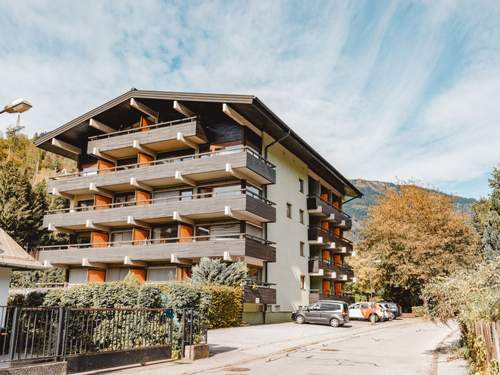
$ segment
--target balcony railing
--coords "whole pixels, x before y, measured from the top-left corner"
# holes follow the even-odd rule
[[[144,127],[140,127],[122,130],[94,136],[89,137],[88,140],[91,141],[108,138],[125,134],[129,134],[143,131],[172,126],[199,120],[197,116],[186,118],[171,121],[163,122],[146,126]]]
[[[94,170],[90,171],[81,171],[66,173],[62,173],[57,176],[50,177],[51,180],[60,180],[75,177],[111,173],[119,171],[129,170],[138,168],[154,166],[180,162],[188,160],[191,160],[208,158],[219,155],[225,155],[236,154],[244,151],[258,160],[262,162],[269,168],[275,170],[275,165],[270,162],[257,152],[248,146],[241,146],[241,147],[228,150],[220,150],[202,153],[186,155],[163,159],[159,159],[141,163],[136,163],[99,169],[98,171]]]
[[[264,245],[273,245],[276,243],[255,236],[244,233],[229,233],[231,234],[219,235],[207,235],[191,236],[173,237],[153,239],[104,242],[86,243],[42,246],[37,249],[40,251],[66,250],[111,247],[134,246],[156,245],[161,244],[180,243],[206,241],[228,241],[236,239],[250,239]]]
[[[310,195],[307,199],[307,207],[311,215],[318,215],[326,217],[330,221],[340,227],[346,229],[350,229],[352,225],[352,221],[351,217],[340,209],[331,204],[331,203],[324,200],[318,195]]]
[[[310,290],[309,299],[309,303],[311,304],[315,303],[319,300],[337,300],[345,302],[349,304],[354,302],[354,298],[351,294],[341,293],[337,294],[327,291],[324,292],[318,289],[312,289]]]
[[[335,264],[334,260],[321,258],[322,257],[313,257],[309,259],[309,272],[314,273],[318,273],[320,269],[322,269],[336,272],[338,275],[342,274],[347,276],[349,279],[355,276],[352,268],[348,266],[344,265],[339,265]]]
[[[328,231],[320,227],[316,226],[313,226],[308,228],[308,238],[311,244],[315,244],[327,246],[333,250],[343,252],[340,250],[345,249],[346,253],[352,252],[353,246],[351,241],[343,237],[339,237]]]
[[[275,284],[260,284],[256,285],[244,285],[244,302],[247,303],[276,304],[276,289],[272,287]]]
[[[175,259],[196,259],[204,257],[222,258],[228,260],[244,257],[250,257],[269,262],[276,262],[276,250],[273,242],[244,233],[230,233],[222,235],[207,235],[181,236],[140,240],[134,240],[57,245],[39,247],[37,257],[41,262],[56,265],[81,265],[84,261],[89,263],[122,264],[128,260],[144,262],[176,262]]]
[[[91,211],[98,210],[147,205],[150,204],[158,204],[175,201],[183,201],[199,199],[223,197],[237,197],[245,195],[251,197],[271,206],[275,206],[275,203],[265,198],[260,195],[246,189],[238,189],[240,190],[217,192],[211,192],[194,194],[190,196],[186,196],[178,195],[169,197],[140,200],[136,200],[124,202],[118,202],[106,204],[89,206],[75,207],[70,208],[54,209],[46,211],[46,214],[54,214]]]

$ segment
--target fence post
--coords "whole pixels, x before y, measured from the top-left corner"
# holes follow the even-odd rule
[[[11,334],[9,344],[9,360],[11,361],[14,359],[16,342],[17,342],[18,324],[18,318],[20,310],[20,309],[17,305],[14,309],[13,321],[12,326]]]
[[[55,357],[54,357],[56,362],[60,357],[64,358],[64,354],[62,348],[64,347],[63,343],[64,333],[64,325],[63,325],[65,313],[65,308],[63,307],[59,307],[58,316],[57,338],[56,345]]]

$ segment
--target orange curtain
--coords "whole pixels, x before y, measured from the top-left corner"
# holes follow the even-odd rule
[[[96,209],[104,209],[109,208],[110,204],[112,203],[112,199],[109,197],[96,194],[95,196],[94,203],[95,207],[96,205]]]
[[[178,229],[179,233],[178,238],[179,236],[179,242],[183,243],[188,242],[192,242],[193,240],[193,229],[191,226],[183,224],[179,224]]]
[[[129,269],[129,273],[135,276],[141,284],[145,283],[146,277],[146,270],[142,269]]]

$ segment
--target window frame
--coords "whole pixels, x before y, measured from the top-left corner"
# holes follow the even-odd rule
[[[292,219],[292,204],[288,202],[286,204],[286,217],[290,219]]]

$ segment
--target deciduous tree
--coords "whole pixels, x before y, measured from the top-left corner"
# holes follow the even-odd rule
[[[402,185],[400,191],[389,190],[379,199],[378,203],[369,210],[369,214],[361,234],[362,238],[356,249],[357,256],[352,261],[358,279],[355,291],[370,294],[370,290],[376,290],[383,298],[395,300],[407,308],[420,302],[419,296],[422,288],[430,279],[438,275],[447,275],[458,267],[473,264],[478,260],[478,238],[473,227],[467,223],[467,217],[454,209],[452,198],[443,194],[426,190],[414,185]]]

